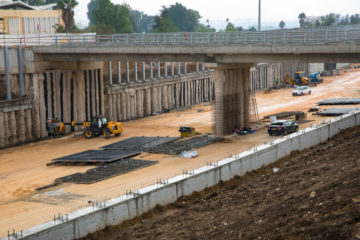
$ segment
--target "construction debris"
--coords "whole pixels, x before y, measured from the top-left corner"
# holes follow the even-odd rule
[[[352,112],[358,110],[360,110],[360,108],[333,108],[329,109],[326,109],[322,111],[315,113],[312,114],[314,115],[331,116],[338,116]]]

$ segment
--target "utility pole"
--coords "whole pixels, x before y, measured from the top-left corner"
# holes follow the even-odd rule
[[[261,31],[261,0],[259,0],[258,11],[258,31]]]

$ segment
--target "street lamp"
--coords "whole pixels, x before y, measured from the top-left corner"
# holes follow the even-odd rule
[[[261,0],[259,0],[258,9],[258,31],[261,31]]]

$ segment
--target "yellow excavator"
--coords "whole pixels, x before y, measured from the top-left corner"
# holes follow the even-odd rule
[[[100,116],[94,116],[90,122],[86,121],[82,122],[77,122],[73,121],[69,123],[60,122],[57,118],[53,119],[47,119],[47,125],[48,135],[53,137],[64,134],[64,128],[66,125],[71,126],[81,126],[85,127],[83,131],[84,137],[88,139],[94,137],[102,135],[108,136],[113,135],[116,137],[120,136],[123,131],[123,124],[120,122],[112,121],[108,121],[106,117]]]
[[[302,72],[295,72],[294,74],[294,78],[291,78],[287,73],[284,78],[284,82],[289,84],[291,86],[297,85],[298,86],[310,85],[312,83],[310,79],[305,76],[305,72],[301,71]]]

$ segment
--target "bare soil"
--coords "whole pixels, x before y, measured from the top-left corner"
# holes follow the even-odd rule
[[[222,182],[216,186],[180,199],[176,203],[166,206],[160,206],[138,218],[90,235],[84,239],[98,240],[125,239],[326,239],[330,240],[349,239],[360,239],[360,126],[342,132],[326,143],[300,153],[294,153],[270,166],[226,182]],[[279,172],[274,172],[274,168],[278,168]]]
[[[46,140],[0,150],[0,237],[6,236],[8,231],[14,229],[18,231],[52,220],[54,214],[66,214],[88,206],[88,201],[102,201],[122,195],[129,189],[135,190],[153,184],[158,178],[165,179],[181,174],[184,169],[190,170],[204,166],[210,161],[214,162],[225,158],[232,154],[237,154],[248,149],[273,140],[277,137],[269,137],[265,128],[256,129],[256,133],[243,136],[227,136],[225,141],[209,145],[198,149],[198,158],[189,159],[161,154],[152,154],[144,153],[138,157],[142,160],[158,161],[158,164],[92,184],[84,185],[67,183],[37,192],[36,189],[52,184],[56,178],[80,172],[84,172],[94,166],[46,166],[52,159],[92,149],[98,149],[103,146],[135,136],[164,136],[179,137],[179,126],[186,126],[195,127],[197,131],[203,134],[211,132],[212,122],[212,106],[207,103],[189,109],[172,111],[173,112],[126,122],[124,124],[124,132],[120,138],[101,138],[87,139],[75,138],[70,135],[60,138]],[[285,89],[273,90],[269,95],[259,91],[256,95],[260,117],[284,111],[305,111],[309,108],[315,106],[317,101],[328,98],[355,97],[360,97],[360,69],[350,69],[346,72],[342,71],[340,76],[323,77],[325,82],[312,89],[312,94],[294,98],[291,94],[292,89]],[[301,130],[311,125],[322,122],[325,118],[308,114],[307,119],[315,121],[299,125]]]

